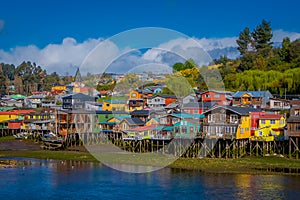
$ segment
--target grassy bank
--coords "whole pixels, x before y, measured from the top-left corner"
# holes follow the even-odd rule
[[[92,155],[87,152],[64,151],[46,151],[42,150],[38,151],[34,150],[18,150],[14,151],[0,151],[0,160],[2,156],[3,157],[17,157],[30,158],[45,159],[64,160],[69,160],[84,161],[95,162],[97,161]]]
[[[262,157],[247,157],[235,159],[214,159],[206,158],[202,159],[192,158],[182,158],[176,159],[173,157],[162,155],[147,153],[147,154],[116,152],[118,153],[110,153],[115,149],[110,149],[109,152],[103,153],[104,151],[100,154],[93,153],[93,155],[85,151],[66,151],[68,150],[60,151],[36,150],[32,149],[22,150],[8,150],[4,148],[6,150],[0,150],[0,161],[2,157],[15,157],[32,158],[43,159],[68,160],[94,162],[98,162],[99,160],[103,163],[130,164],[139,165],[157,166],[161,167],[168,166],[172,168],[192,170],[196,170],[209,173],[246,173],[255,174],[259,173],[268,174],[281,173],[300,174],[300,160],[290,159],[276,156]],[[0,137],[0,147],[4,144],[9,144],[11,148],[11,142],[15,141],[13,136],[9,136],[7,137]],[[30,147],[30,141],[25,142],[25,147]],[[24,143],[21,141],[17,141],[16,146],[20,146],[20,142]],[[109,148],[105,146],[102,147],[107,150]],[[39,148],[39,144],[35,144]],[[98,152],[96,150],[92,152]]]
[[[212,159],[206,158],[202,159],[190,158],[180,158],[170,164],[169,167],[179,169],[196,170],[208,173],[237,173],[260,174],[283,174],[287,173],[292,174],[300,174],[300,160],[296,160],[278,157],[249,157],[234,159]],[[25,151],[0,151],[0,157],[19,157],[32,158],[45,159],[68,160],[95,162],[98,162],[92,155],[87,152],[63,151],[46,151],[42,150],[38,151],[27,150]],[[161,166],[166,164],[159,159],[164,157],[151,156],[150,154],[142,156],[133,155],[129,154],[125,155],[112,157],[108,154],[100,158],[101,161],[128,164],[144,165]]]

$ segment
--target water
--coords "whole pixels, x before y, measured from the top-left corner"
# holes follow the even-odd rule
[[[142,174],[135,174],[120,172],[97,163],[93,163],[69,161],[59,161],[28,159],[21,160],[18,167],[8,168],[0,168],[0,195],[1,199],[85,199],[190,199],[299,199],[300,193],[300,176],[268,175],[226,174],[206,174],[197,172],[182,170],[177,170],[166,168],[155,172]]]

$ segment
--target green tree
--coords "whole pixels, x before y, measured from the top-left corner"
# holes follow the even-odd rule
[[[252,41],[251,36],[251,34],[249,28],[246,27],[241,33],[240,31],[239,37],[236,41],[238,46],[238,48],[237,48],[239,51],[241,55],[242,55],[246,54],[249,50],[249,46],[250,46]]]
[[[290,61],[289,55],[290,53],[290,49],[291,43],[289,38],[287,37],[283,39],[282,43],[282,47],[279,52],[279,55],[282,60],[288,62]]]
[[[254,46],[257,52],[263,54],[261,55],[267,56],[270,51],[272,48],[273,41],[272,43],[271,40],[273,36],[271,27],[271,23],[267,21],[263,20],[262,19],[262,23],[256,27],[256,29],[252,32],[252,36],[254,41]]]
[[[195,67],[199,67],[198,66],[193,59],[189,59],[184,62],[186,63],[175,63],[173,66],[173,72],[175,73],[183,70],[190,69]]]
[[[296,59],[299,58],[300,54],[300,40],[296,40],[290,44],[289,53],[288,59],[291,61]]]

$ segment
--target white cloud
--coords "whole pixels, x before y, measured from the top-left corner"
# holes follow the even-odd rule
[[[289,37],[291,41],[293,41],[300,38],[300,33],[294,32],[288,32],[281,29],[273,31],[273,39],[272,37],[273,42],[280,42],[280,44],[285,37]]]
[[[156,62],[163,62],[172,64],[173,63],[191,58],[200,66],[204,64],[208,64],[212,59],[207,51],[218,49],[222,49],[230,47],[236,47],[236,37],[231,38],[223,38],[219,39],[215,38],[209,39],[204,38],[200,39],[194,38],[180,38],[169,41],[163,44],[159,45],[157,49],[151,49],[146,52],[142,57],[147,60],[152,60]]]
[[[4,24],[5,24],[4,20],[1,20],[0,18],[0,30],[1,32],[4,28]]]
[[[73,38],[67,37],[59,44],[50,44],[41,49],[34,45],[25,46],[13,48],[8,51],[0,50],[0,62],[18,65],[24,61],[29,61],[34,62],[46,69],[50,73],[55,71],[63,75],[67,72],[70,74],[75,74],[76,67],[80,66],[83,74],[87,72],[100,73],[104,70],[111,72],[125,73],[138,66],[142,65],[147,68],[150,68],[150,63],[161,64],[170,66],[177,62],[182,62],[186,59],[193,58],[200,66],[208,63],[211,59],[209,53],[216,58],[221,54],[225,54],[231,58],[233,58],[239,54],[235,50],[237,37],[223,38],[180,38],[168,41],[143,53],[138,50],[133,50],[129,48],[121,49],[113,42],[101,38],[95,39],[89,39],[80,43]],[[281,42],[284,37],[290,37],[292,41],[300,37],[300,33],[288,32],[281,30],[277,30],[272,33],[274,34],[273,41],[277,42]],[[108,65],[109,69],[105,69]],[[0,21],[0,29],[1,27],[1,20]]]

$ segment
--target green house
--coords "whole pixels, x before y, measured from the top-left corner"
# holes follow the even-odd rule
[[[200,123],[199,119],[184,119],[179,122],[178,122],[173,125],[174,129],[174,137],[180,137],[193,138],[197,136],[197,135],[200,131]]]

